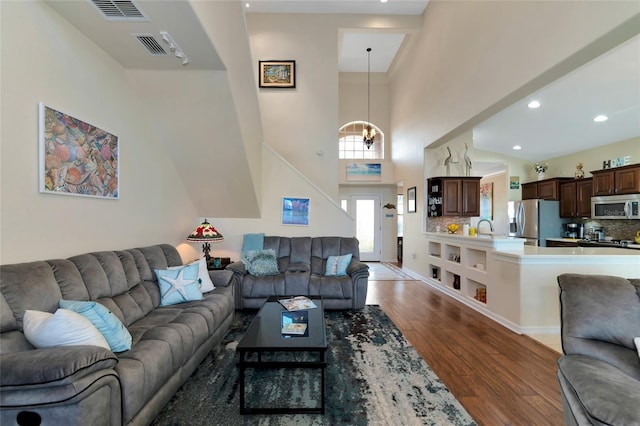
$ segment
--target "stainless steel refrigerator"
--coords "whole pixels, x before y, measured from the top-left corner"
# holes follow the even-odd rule
[[[561,238],[564,234],[564,224],[571,220],[560,218],[559,207],[559,201],[542,200],[536,199],[534,200],[512,201],[508,203],[508,210],[510,230],[509,235],[526,239],[524,245],[546,246],[546,238]]]

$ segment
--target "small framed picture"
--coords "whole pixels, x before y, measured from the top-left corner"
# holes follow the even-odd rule
[[[416,188],[415,186],[410,188],[407,191],[407,212],[410,213],[416,213],[417,211],[416,194]]]
[[[284,197],[282,200],[282,225],[290,225],[309,226],[309,216],[310,198],[302,198]]]
[[[269,61],[259,61],[259,88],[296,88],[296,81],[295,60],[289,60],[285,61],[277,60],[273,60]]]

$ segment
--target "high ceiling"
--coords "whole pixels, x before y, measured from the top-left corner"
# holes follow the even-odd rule
[[[513,99],[515,103],[473,127],[474,147],[534,161],[563,155],[629,138],[640,136],[640,35],[521,100]],[[224,69],[224,65],[194,13],[189,1],[134,1],[148,19],[132,21],[106,20],[89,0],[79,1],[55,1],[46,2],[126,68],[170,70]],[[249,0],[248,13],[402,14],[420,16],[427,6],[428,0],[389,1],[384,4],[377,0],[316,1],[305,0]],[[340,34],[339,55],[339,72],[367,72],[366,48],[371,46],[371,72],[386,72],[394,60],[399,49],[406,40],[406,33],[343,29]],[[159,31],[168,31],[189,58],[189,65],[184,66],[168,50],[168,46],[160,40]],[[136,38],[135,34],[151,34],[168,53],[165,57],[151,55]],[[603,123],[593,123],[592,118],[598,114],[608,114],[609,120]],[[525,105],[534,98],[541,102],[542,106],[534,111]],[[523,147],[519,152],[511,148],[516,144]]]

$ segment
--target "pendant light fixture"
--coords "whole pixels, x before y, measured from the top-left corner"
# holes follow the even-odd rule
[[[370,58],[371,48],[367,48],[368,56],[368,78],[367,82],[368,100],[368,104],[367,123],[363,130],[363,140],[368,150],[373,144],[375,139],[376,133],[375,129],[372,128],[370,121]]]

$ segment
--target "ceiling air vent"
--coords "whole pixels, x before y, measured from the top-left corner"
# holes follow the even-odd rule
[[[117,20],[140,21],[147,21],[148,19],[138,7],[130,0],[89,0],[103,15],[108,20]]]
[[[158,42],[153,35],[149,34],[133,34],[147,50],[151,55],[166,55],[168,54]]]

